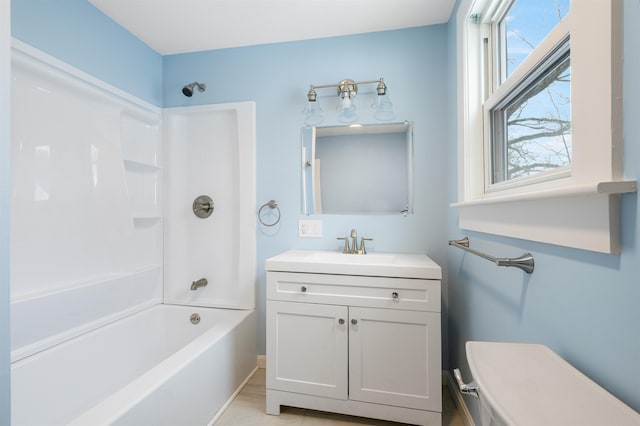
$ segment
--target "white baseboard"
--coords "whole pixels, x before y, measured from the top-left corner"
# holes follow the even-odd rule
[[[257,367],[260,368],[265,369],[266,367],[266,355],[257,355]]]
[[[450,371],[444,369],[442,373],[443,377],[443,384],[446,383],[461,416],[465,426],[475,426],[475,423],[458,387]]]

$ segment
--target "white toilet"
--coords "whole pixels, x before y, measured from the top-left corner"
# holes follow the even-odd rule
[[[576,369],[544,345],[534,344],[469,341],[466,345],[467,360],[475,382],[469,384],[462,383],[459,370],[454,372],[462,393],[477,395],[480,400],[482,415],[482,426],[554,426],[590,425],[597,426],[640,426],[640,415]]]

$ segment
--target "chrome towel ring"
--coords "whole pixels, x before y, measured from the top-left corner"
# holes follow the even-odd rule
[[[274,226],[279,223],[281,217],[281,213],[278,204],[275,200],[270,200],[270,201],[261,206],[258,212],[258,219],[261,224],[265,226],[270,227]],[[275,210],[277,217],[273,223],[265,223],[262,218],[263,210],[268,207],[272,210]]]

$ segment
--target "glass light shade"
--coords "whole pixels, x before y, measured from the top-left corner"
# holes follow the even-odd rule
[[[357,114],[355,113],[356,107],[348,95],[344,95],[341,100],[341,103],[339,107],[339,111],[338,120],[342,122],[349,123],[353,122],[357,120]]]
[[[371,107],[375,109],[374,116],[376,120],[383,121],[389,121],[395,119],[395,113],[393,109],[393,105],[391,101],[387,90],[384,95],[378,95],[374,101]]]
[[[304,123],[307,125],[313,126],[318,124],[322,122],[324,118],[322,109],[318,101],[309,101],[306,106],[303,112],[305,113],[305,119]]]

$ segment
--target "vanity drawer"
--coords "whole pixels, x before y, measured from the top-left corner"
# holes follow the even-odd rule
[[[267,299],[274,300],[359,306],[440,312],[441,308],[440,291],[440,280],[376,277],[277,272],[267,272]]]

